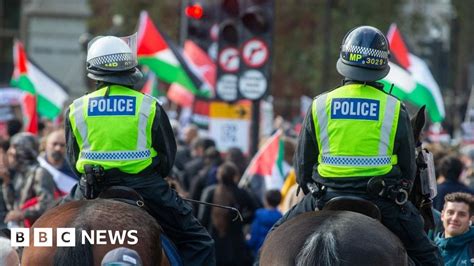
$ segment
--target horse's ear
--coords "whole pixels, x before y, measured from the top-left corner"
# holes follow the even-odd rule
[[[421,136],[421,133],[425,124],[426,119],[425,116],[425,111],[426,107],[424,104],[418,111],[416,115],[411,119],[411,122],[413,130],[415,141],[416,142],[418,142]]]

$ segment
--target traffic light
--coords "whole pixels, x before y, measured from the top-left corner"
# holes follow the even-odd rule
[[[242,97],[247,99],[256,100],[260,99],[267,94],[270,82],[271,62],[274,16],[274,0],[247,0],[242,2],[243,4],[240,9],[241,27],[240,37],[241,61],[239,72],[239,91]]]
[[[190,5],[189,5],[185,7],[185,15],[189,17],[189,18],[196,19],[198,20],[202,18],[203,14],[203,7],[198,3]]]
[[[184,10],[185,21],[184,25],[186,28],[184,29],[186,33],[185,39],[189,39],[201,47],[205,51],[209,52],[209,50],[214,40],[211,31],[213,25],[216,24],[217,17],[216,14],[216,10],[214,7],[213,1],[199,0],[191,0],[185,5]]]
[[[219,27],[218,36],[218,49],[216,62],[217,66],[216,93],[217,98],[226,101],[232,102],[238,100],[239,96],[238,91],[238,74],[240,62],[239,46],[240,28],[239,19],[240,11],[239,0],[219,0],[218,6],[219,10],[219,16],[218,23]]]

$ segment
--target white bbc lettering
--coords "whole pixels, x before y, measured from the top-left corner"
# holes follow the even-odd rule
[[[81,241],[82,245],[84,245],[86,244],[86,240],[87,238],[87,242],[91,244],[92,245],[96,244],[95,243],[94,231],[92,230],[89,232],[83,230],[81,236]]]
[[[123,230],[119,231],[111,230],[81,230],[81,244],[84,245],[88,244],[93,245],[108,245],[106,244],[119,245],[134,245],[138,243],[137,230]],[[44,247],[53,247],[53,228],[35,228],[31,229],[33,233],[32,238],[33,246]],[[76,246],[76,228],[55,228],[56,236],[56,241],[54,244],[58,247],[72,247]],[[11,247],[28,247],[30,244],[30,228],[11,228]]]
[[[123,245],[127,232],[125,231],[108,231],[109,235],[110,243],[112,244],[116,244],[116,242],[119,242],[117,243]]]
[[[56,232],[56,236],[57,246],[60,247],[73,247],[75,246],[76,238],[76,233],[74,228],[57,228]]]
[[[129,230],[127,233],[127,235],[129,239],[133,239],[133,241],[130,241],[130,240],[126,243],[129,245],[134,245],[138,243],[137,230]]]
[[[28,228],[12,228],[10,229],[11,235],[10,239],[11,241],[11,246],[14,247],[28,247],[30,243],[30,236],[29,238],[30,229]]]
[[[107,230],[96,230],[96,244],[100,245],[104,245],[107,244],[107,240],[106,242],[107,236]]]
[[[53,237],[53,233],[52,228],[34,228],[34,240],[34,246],[45,247],[52,247],[53,241],[52,242]]]

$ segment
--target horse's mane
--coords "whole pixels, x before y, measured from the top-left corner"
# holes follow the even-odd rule
[[[338,253],[336,240],[334,234],[331,232],[315,232],[307,239],[302,250],[298,254],[296,258],[296,266],[304,266],[309,265],[320,266],[324,266],[328,265],[337,266],[339,265]]]
[[[57,249],[54,259],[54,265],[93,265],[93,251],[97,246],[92,247],[86,240],[85,246],[81,243],[82,239],[82,230],[90,231],[91,230],[137,230],[138,244],[129,247],[148,255],[146,257],[140,254],[146,266],[146,261],[155,262],[161,260],[160,253],[155,250],[161,250],[160,241],[160,228],[154,218],[139,208],[117,201],[101,199],[80,201],[63,204],[56,211],[49,214],[55,216],[56,214],[67,215],[67,213],[74,212],[69,223],[64,226],[76,228],[76,247],[61,247]],[[117,242],[115,245],[109,245],[113,248],[120,246]]]

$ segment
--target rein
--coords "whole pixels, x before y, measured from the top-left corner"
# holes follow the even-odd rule
[[[232,221],[234,222],[235,221],[239,218],[241,222],[243,222],[243,218],[239,210],[233,207],[226,206],[212,203],[195,200],[191,199],[183,198],[181,198],[185,201],[196,203],[209,206],[216,207],[224,209],[235,212],[236,214]]]

